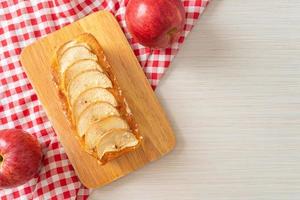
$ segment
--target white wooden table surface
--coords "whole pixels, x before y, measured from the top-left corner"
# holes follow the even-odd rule
[[[156,92],[169,117],[177,136],[177,146],[173,152],[159,161],[153,163],[136,172],[109,185],[94,191],[89,199],[116,200],[277,200],[300,200],[300,0],[215,0],[210,5],[184,44],[158,88]]]

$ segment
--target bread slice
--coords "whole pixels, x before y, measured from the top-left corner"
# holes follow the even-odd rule
[[[81,93],[75,101],[74,103],[73,110],[73,114],[76,120],[83,110],[89,106],[91,104],[98,101],[102,102],[106,102],[110,104],[115,107],[117,106],[117,102],[114,96],[107,90],[103,88],[99,87],[94,87],[90,88]]]
[[[78,75],[71,80],[68,86],[67,93],[68,91],[68,99],[71,107],[73,107],[73,105],[76,99],[81,93],[90,88],[93,87],[112,88],[112,83],[108,77],[103,73],[96,70],[88,70]]]
[[[97,62],[97,61],[89,59],[81,59],[83,60],[78,60],[68,67],[65,71],[63,75],[64,87],[63,89],[67,90],[70,81],[75,77],[85,71],[90,70],[99,70],[97,71],[103,72],[102,68],[101,67]]]
[[[96,150],[98,158],[100,158],[100,163],[104,163],[116,156],[117,156],[118,152],[121,152],[127,149],[128,150],[133,147],[135,147],[138,143],[139,142],[133,133],[127,130],[121,129],[112,129],[112,130],[103,135],[97,142],[96,146]]]
[[[112,106],[111,104],[104,102],[95,102],[87,107],[81,114],[78,118],[78,123],[76,120],[77,126],[77,131],[80,137],[84,136],[86,132],[90,125],[97,121],[101,121],[101,120],[110,116],[118,116],[120,115],[117,109]]]
[[[103,164],[139,147],[142,140],[136,123],[125,98],[121,90],[113,71],[106,58],[103,50],[95,38],[90,34],[84,33],[67,42],[58,48],[54,54],[52,66],[53,70],[53,80],[57,83],[63,107],[73,126],[80,137],[77,137],[80,141],[86,151],[95,157]]]
[[[105,133],[113,129],[120,129],[129,130],[129,127],[126,121],[118,116],[111,116],[93,124],[89,127],[85,134],[85,144],[87,149],[90,150],[94,149],[96,146],[98,139],[102,137]]]

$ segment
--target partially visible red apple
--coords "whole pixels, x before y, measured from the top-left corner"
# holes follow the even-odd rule
[[[140,43],[145,46],[152,47],[156,47],[163,48],[167,47],[174,41],[178,39],[183,29],[185,21],[185,13],[183,5],[180,0],[129,0],[128,4],[126,8],[125,18],[128,29],[132,36]]]
[[[0,188],[9,188],[18,186],[25,183],[30,179],[36,174],[40,167],[42,158],[42,154],[41,147],[36,138],[29,134],[21,130],[17,129],[11,129],[9,130],[1,130],[0,133]]]

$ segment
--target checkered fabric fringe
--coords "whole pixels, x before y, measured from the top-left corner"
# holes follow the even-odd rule
[[[87,0],[0,0],[0,114],[0,129],[17,128],[21,128],[31,133],[37,137],[42,145],[44,155],[43,166],[38,174],[26,184],[13,189],[0,190],[0,197],[2,200],[21,199],[87,199],[89,192],[79,181],[65,153],[63,148],[58,141],[55,133],[44,111],[39,102],[35,93],[24,72],[19,60],[19,56],[22,49],[39,38],[44,36],[93,12],[100,10],[108,10],[115,15],[127,37],[135,54],[154,89],[157,85],[159,80],[169,66],[171,61],[178,51],[180,45],[191,30],[195,22],[208,4],[208,0],[182,0],[186,13],[186,22],[184,31],[178,41],[169,48],[163,49],[153,49],[147,48],[133,41],[127,30],[124,18],[125,8],[128,0],[105,0],[99,1]]]

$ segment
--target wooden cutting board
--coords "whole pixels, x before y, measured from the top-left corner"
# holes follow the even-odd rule
[[[45,37],[37,41],[24,49],[21,55],[21,62],[37,94],[39,99],[61,142],[79,178],[84,185],[89,188],[94,188],[102,186],[115,180],[141,167],[150,162],[158,159],[172,150],[175,144],[175,138],[171,127],[141,68],[129,44],[118,23],[110,13],[105,11],[101,11],[92,14]],[[83,150],[75,136],[75,132],[71,127],[70,123],[63,112],[62,107],[55,84],[52,80],[51,69],[51,58],[54,52],[55,48],[85,32],[93,34],[103,48],[109,62],[113,69],[138,125],[141,133],[144,139],[141,147],[135,151],[127,154],[102,166],[98,164],[97,160]]]

